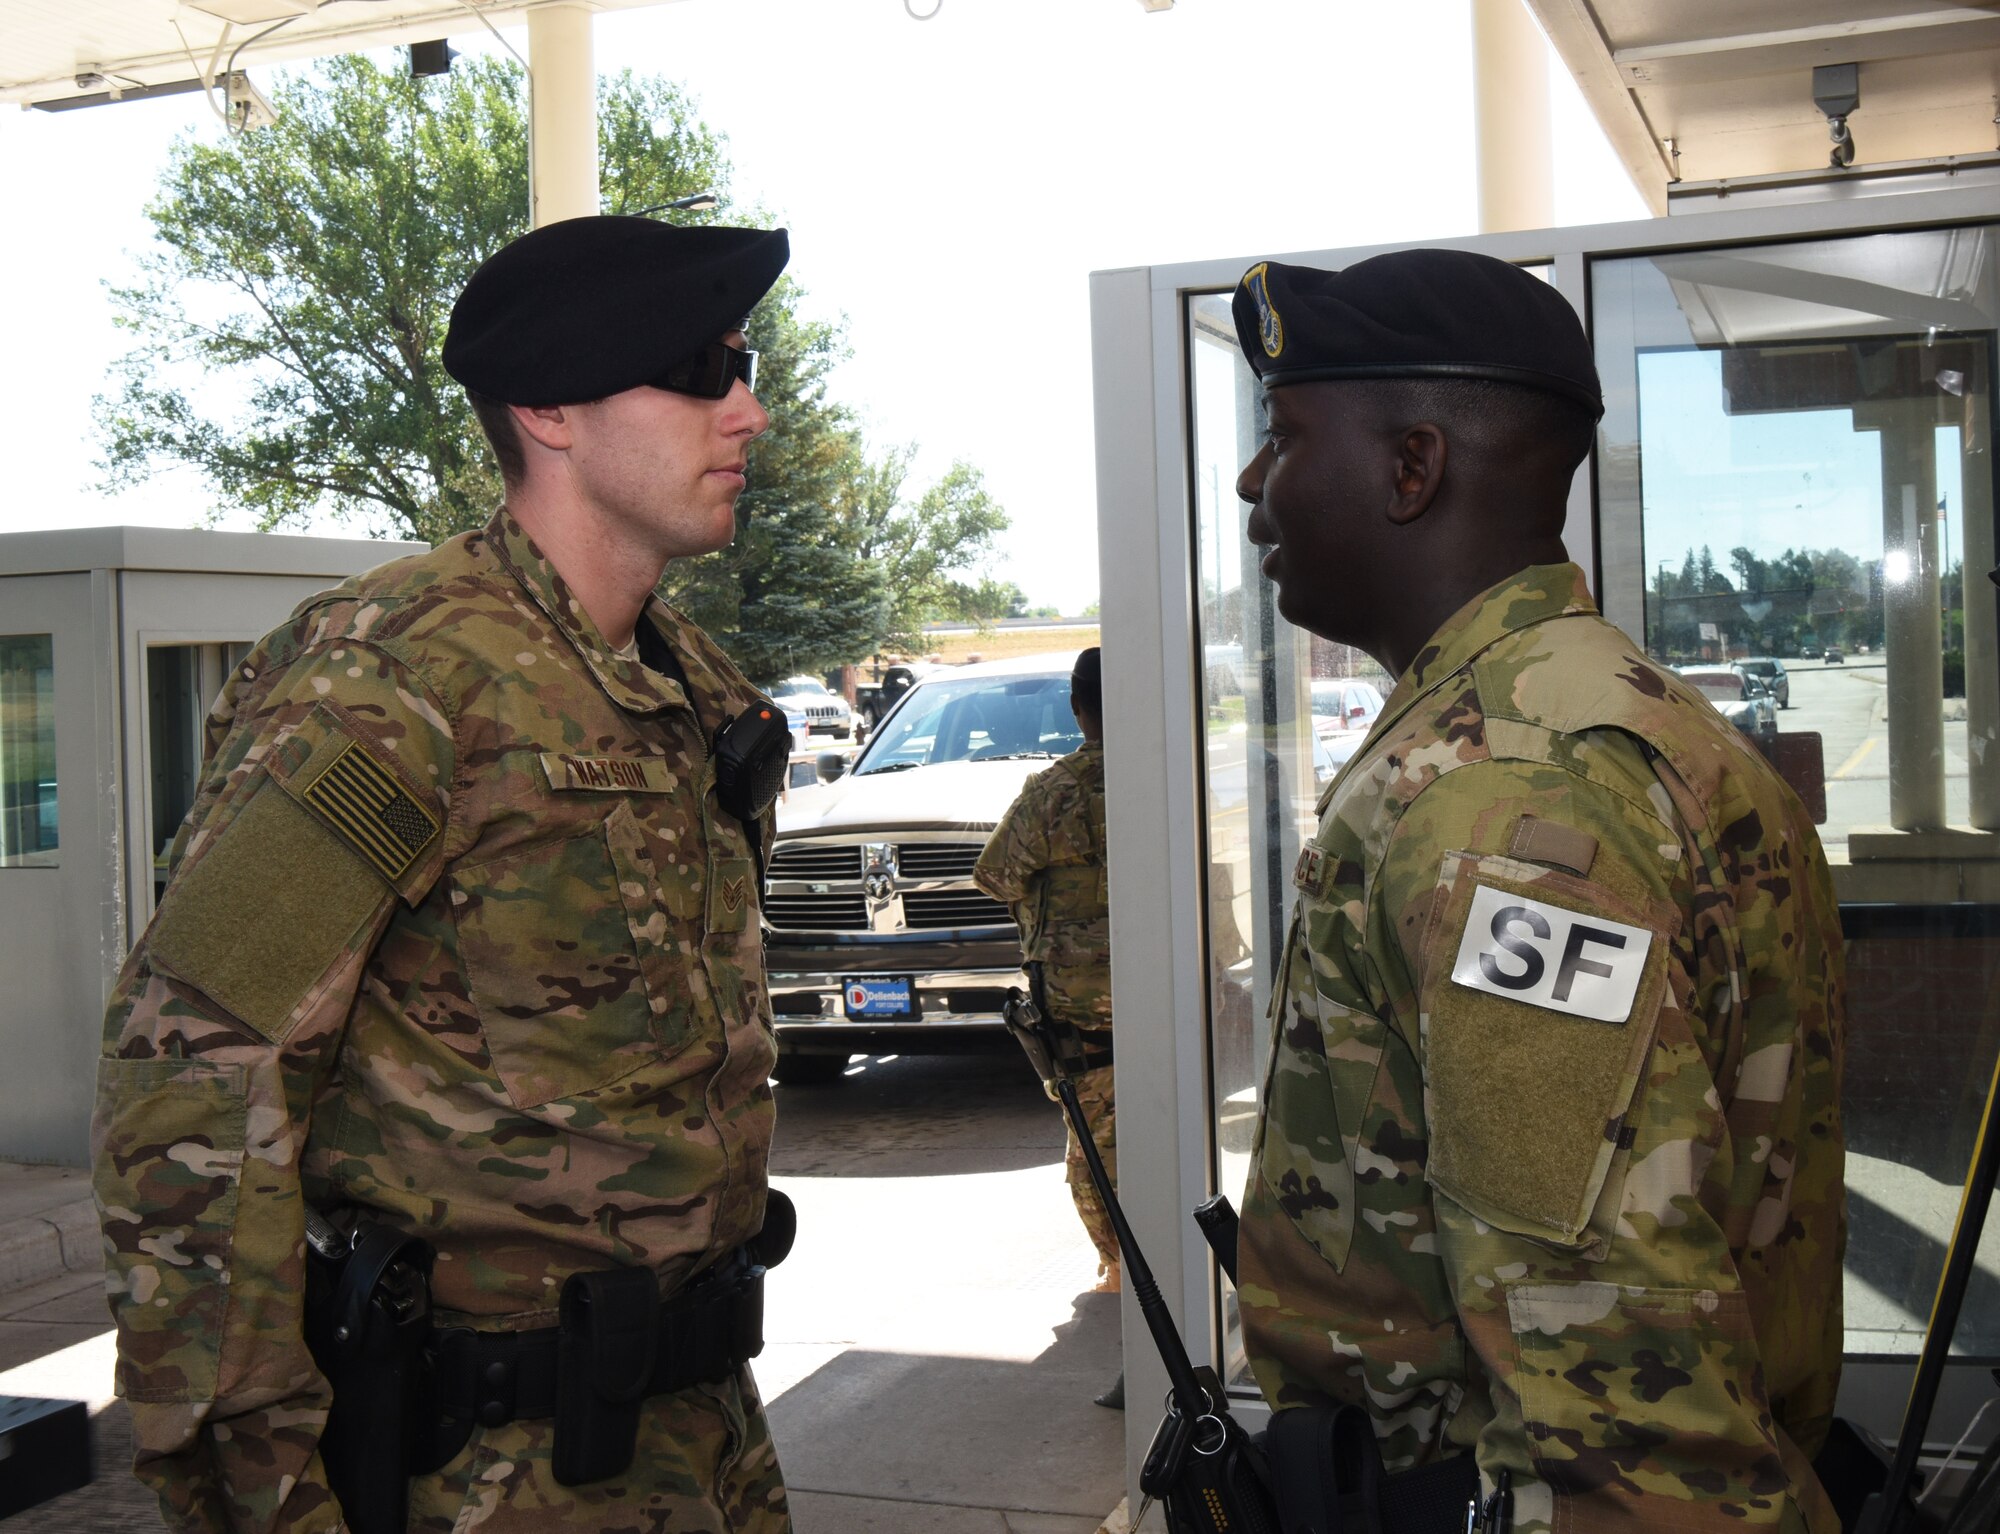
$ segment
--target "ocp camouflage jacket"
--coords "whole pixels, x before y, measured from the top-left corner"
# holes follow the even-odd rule
[[[140,1468],[181,1528],[329,1530],[336,1520],[315,1449],[329,1395],[300,1338],[304,1206],[358,1209],[433,1242],[439,1322],[515,1330],[553,1325],[559,1287],[575,1271],[644,1264],[669,1288],[757,1231],[764,1211],[773,1054],[748,832],[717,807],[708,739],[753,693],[706,636],[657,601],[646,612],[679,657],[691,689],[616,656],[520,526],[503,512],[485,529],[370,572],[308,602],[239,666],[209,721],[204,782],[175,848],[165,899],[122,970],[108,1014],[94,1129],[96,1175],[119,1343],[118,1387],[131,1406]]]
[[[1112,1018],[1103,746],[1087,742],[1028,780],[990,837],[974,871],[974,881],[989,894],[1011,906],[1021,933],[1024,961],[1042,961],[1050,1005],[1060,1019],[1082,1027],[1108,1028]]]
[[[1273,1406],[1340,1400],[1367,1406],[1391,1470],[1470,1450],[1487,1478],[1512,1472],[1518,1534],[1625,1529],[1833,1531],[1838,1525],[1808,1466],[1830,1422],[1842,1351],[1843,1147],[1839,1114],[1844,986],[1836,903],[1816,833],[1797,799],[1717,711],[1596,615],[1577,568],[1532,567],[1467,606],[1416,656],[1363,747],[1321,800],[1319,831],[1298,861],[1296,912],[1276,993],[1274,1046],[1243,1216],[1240,1295],[1249,1357]]]

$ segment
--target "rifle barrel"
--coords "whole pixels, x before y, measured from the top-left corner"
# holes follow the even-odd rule
[[[1196,1380],[1191,1360],[1119,1202],[1096,1147],[1072,1080],[1066,1075],[1058,1075],[1057,1091],[1080,1145],[1094,1184],[1106,1207],[1132,1288],[1168,1373],[1173,1392],[1184,1417],[1191,1423],[1221,1406],[1222,1402],[1207,1402],[1207,1395]]]

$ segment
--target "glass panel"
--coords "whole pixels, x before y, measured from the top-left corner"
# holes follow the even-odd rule
[[[1920,1346],[2000,1035],[2000,881],[2000,637],[1989,571],[1995,564],[1992,390],[2000,283],[1993,229],[1969,228],[1592,262],[1593,330],[1608,402],[1597,462],[1604,587],[1628,593],[1649,653],[1681,668],[1761,745],[1815,811],[1842,896],[1850,987],[1845,1110],[1852,1228],[1847,1260],[1846,1327],[1850,1354],[1909,1354]],[[1990,1232],[1958,1342],[1971,1353],[2000,1354],[2000,1238]]]
[[[1194,531],[1206,709],[1202,753],[1207,883],[1208,1044],[1214,1153],[1213,1188],[1241,1204],[1267,1047],[1266,1022],[1271,986],[1290,912],[1290,874],[1303,841],[1316,828],[1316,797],[1365,736],[1393,683],[1369,656],[1298,631],[1281,618],[1246,531],[1249,507],[1234,494],[1237,474],[1255,451],[1262,430],[1261,391],[1236,345],[1228,294],[1191,297],[1189,309],[1195,486]],[[1218,1274],[1222,1297],[1220,1369],[1231,1386],[1251,1387],[1230,1283]]]
[[[192,806],[198,782],[202,744],[201,728],[203,713],[201,662],[204,645],[153,646],[146,650],[151,802],[151,848],[155,902],[164,891],[168,854],[181,823]]]
[[[1843,909],[1851,1005],[1844,1113],[1847,1129],[1850,1231],[1846,1268],[1847,1350],[1854,1354],[1915,1354],[1921,1345],[1955,1223],[2000,1045],[2000,1017],[1989,1004],[2000,983],[2000,907],[1963,904],[1948,906],[1851,906]],[[2000,1360],[2000,1220],[1990,1220],[1979,1245],[1979,1259],[1956,1330],[1956,1352]]]
[[[1774,749],[1774,758],[1812,804],[1824,793],[1823,841],[1838,852],[1856,830],[2000,823],[2000,782],[1990,789],[1994,814],[1972,815],[1966,699],[1968,675],[1994,689],[1992,591],[1981,577],[1993,565],[1990,424],[1994,316],[2000,309],[1992,231],[1956,230],[1593,262],[1593,315],[1608,403],[1598,470],[1606,522],[1638,522],[1646,647],[1655,658],[1675,665],[1748,665],[1771,690],[1774,707],[1725,710]],[[1616,590],[1612,560],[1630,557],[1607,530],[1606,583]],[[1967,561],[1975,568],[1968,621]]]
[[[52,635],[0,636],[0,866],[56,866],[58,833],[53,655]]]

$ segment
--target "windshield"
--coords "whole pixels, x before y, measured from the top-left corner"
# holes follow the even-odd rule
[[[776,698],[803,695],[831,696],[827,688],[817,681],[809,678],[790,678],[776,684],[766,695]]]
[[[1725,701],[1741,701],[1748,693],[1743,679],[1733,673],[1722,672],[1688,674],[1685,680],[1708,697]]]
[[[1067,754],[1081,744],[1082,736],[1069,707],[1070,678],[1066,674],[1047,676],[1003,676],[930,681],[911,691],[870,741],[854,767],[855,776],[949,762],[1051,757]]]
[[[1766,660],[1753,660],[1742,663],[1742,669],[1752,675],[1762,678],[1770,678],[1775,677],[1778,668],[1774,661]]]

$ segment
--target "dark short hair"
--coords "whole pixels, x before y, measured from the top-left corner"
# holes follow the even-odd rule
[[[1444,427],[1455,445],[1482,457],[1514,459],[1545,455],[1550,468],[1571,475],[1588,455],[1595,435],[1596,417],[1579,401],[1550,390],[1490,380],[1441,377],[1384,380],[1370,384],[1411,424],[1427,419]]]
[[[467,398],[500,470],[503,482],[510,489],[519,486],[525,479],[526,462],[518,427],[507,404],[468,388]]]
[[[1099,719],[1102,715],[1101,647],[1090,647],[1079,654],[1072,673],[1071,688],[1073,705],[1080,706]]]

